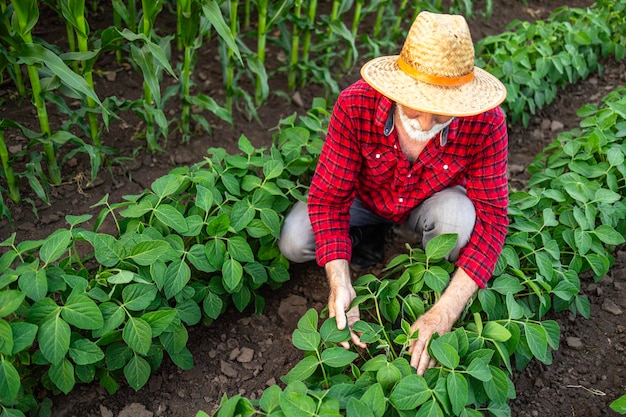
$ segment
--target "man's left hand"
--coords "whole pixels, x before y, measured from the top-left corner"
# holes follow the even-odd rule
[[[419,375],[423,375],[428,368],[436,366],[435,360],[431,358],[428,352],[428,344],[433,334],[437,333],[442,335],[451,331],[452,327],[471,298],[475,294],[479,287],[472,279],[462,268],[458,268],[451,280],[448,286],[438,301],[411,326],[411,333],[419,329],[418,339],[413,342],[408,350],[411,355],[410,365],[416,368]]]
[[[423,375],[427,369],[435,366],[436,362],[430,356],[427,349],[429,341],[434,333],[441,335],[450,332],[456,318],[449,317],[449,312],[444,308],[438,308],[437,304],[427,312],[422,315],[411,327],[411,334],[419,329],[418,339],[413,341],[409,349],[411,356],[410,365],[416,368],[419,375]]]

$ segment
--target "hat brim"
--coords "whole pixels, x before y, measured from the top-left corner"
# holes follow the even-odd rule
[[[496,107],[506,99],[506,88],[498,79],[483,69],[475,67],[473,80],[463,85],[457,86],[439,86],[414,79],[401,70],[397,64],[398,56],[377,57],[361,67],[361,74],[365,81],[379,92],[397,103],[409,108],[433,114],[449,116],[469,116],[479,114]]]

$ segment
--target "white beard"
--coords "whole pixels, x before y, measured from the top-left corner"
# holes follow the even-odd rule
[[[453,118],[442,124],[435,124],[430,130],[426,131],[422,130],[421,126],[418,120],[409,118],[403,111],[402,107],[398,105],[397,108],[401,123],[409,138],[418,142],[424,142],[431,139],[449,125],[455,119]]]

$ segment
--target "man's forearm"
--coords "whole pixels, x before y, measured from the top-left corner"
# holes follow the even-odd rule
[[[475,281],[461,268],[457,268],[456,272],[454,273],[448,286],[437,303],[438,307],[444,309],[453,323],[458,319],[461,313],[471,298],[479,288]]]
[[[328,278],[331,289],[340,286],[346,286],[351,285],[350,273],[349,264],[347,260],[343,259],[337,259],[327,263],[325,266],[325,270]]]

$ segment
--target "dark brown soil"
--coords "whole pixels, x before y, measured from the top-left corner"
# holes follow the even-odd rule
[[[124,385],[114,396],[95,385],[78,386],[68,395],[54,398],[53,416],[100,417],[147,416],[190,417],[200,410],[212,413],[223,395],[242,394],[250,398],[258,397],[266,387],[277,382],[302,356],[289,342],[298,319],[308,308],[322,309],[326,303],[327,287],[323,271],[313,264],[291,266],[291,280],[278,291],[265,294],[267,305],[261,315],[231,310],[210,326],[189,328],[189,347],[195,359],[195,367],[189,371],[181,371],[167,359],[139,393]],[[616,264],[601,282],[583,280],[583,291],[591,300],[591,319],[574,318],[565,313],[551,315],[562,327],[561,345],[549,367],[535,361],[514,376],[517,398],[511,402],[512,415],[521,417],[618,416],[607,405],[626,392],[626,329],[623,311],[626,307],[626,252],[618,252]],[[314,97],[324,95],[322,86],[310,86],[298,92],[305,106],[298,106],[297,102],[274,94],[259,111],[262,126],[240,114],[235,115],[235,128],[215,122],[213,135],[197,134],[189,145],[181,145],[178,137],[169,138],[166,152],[151,154],[140,148],[142,142],[131,139],[141,127],[133,117],[114,122],[103,141],[129,159],[101,171],[94,185],[88,186],[84,178],[89,176],[89,163],[77,157],[65,164],[65,183],[52,189],[52,205],[37,203],[35,211],[28,204],[10,207],[14,222],[12,228],[4,218],[0,223],[0,241],[16,231],[18,241],[39,239],[64,226],[64,216],[99,212],[91,207],[108,193],[110,202],[121,201],[122,195],[137,194],[174,167],[199,161],[209,147],[222,147],[234,154],[238,138],[244,133],[256,147],[268,144],[277,121],[295,112],[304,113]],[[605,71],[560,92],[556,101],[532,118],[529,128],[510,124],[510,177],[512,188],[521,189],[529,178],[524,168],[558,133],[578,126],[577,109],[588,102],[598,103],[604,94],[625,82],[625,64],[608,60],[605,64]],[[528,1],[494,0],[494,14],[486,21],[480,18],[470,22],[475,40],[487,35],[500,33],[512,19],[530,20],[547,18],[551,10],[563,4],[555,0]],[[104,75],[96,80],[99,94],[135,98],[141,93],[141,81],[131,69],[115,67],[112,56],[100,64]],[[217,98],[222,94],[217,54],[209,50],[199,62],[195,73],[198,88],[204,93]],[[5,101],[1,108],[2,116],[36,129],[36,117],[29,103],[18,104],[10,100],[12,92],[5,89],[0,95]],[[63,39],[63,27],[51,21],[40,35],[53,39]],[[15,135],[6,139],[14,146],[25,145],[25,139]],[[342,79],[339,86],[344,87],[356,79],[356,73]],[[275,80],[275,91],[286,91],[284,80]],[[585,7],[590,1],[577,0],[572,6]],[[115,77],[107,80],[106,71],[115,71]],[[109,25],[101,15],[103,26]]]

